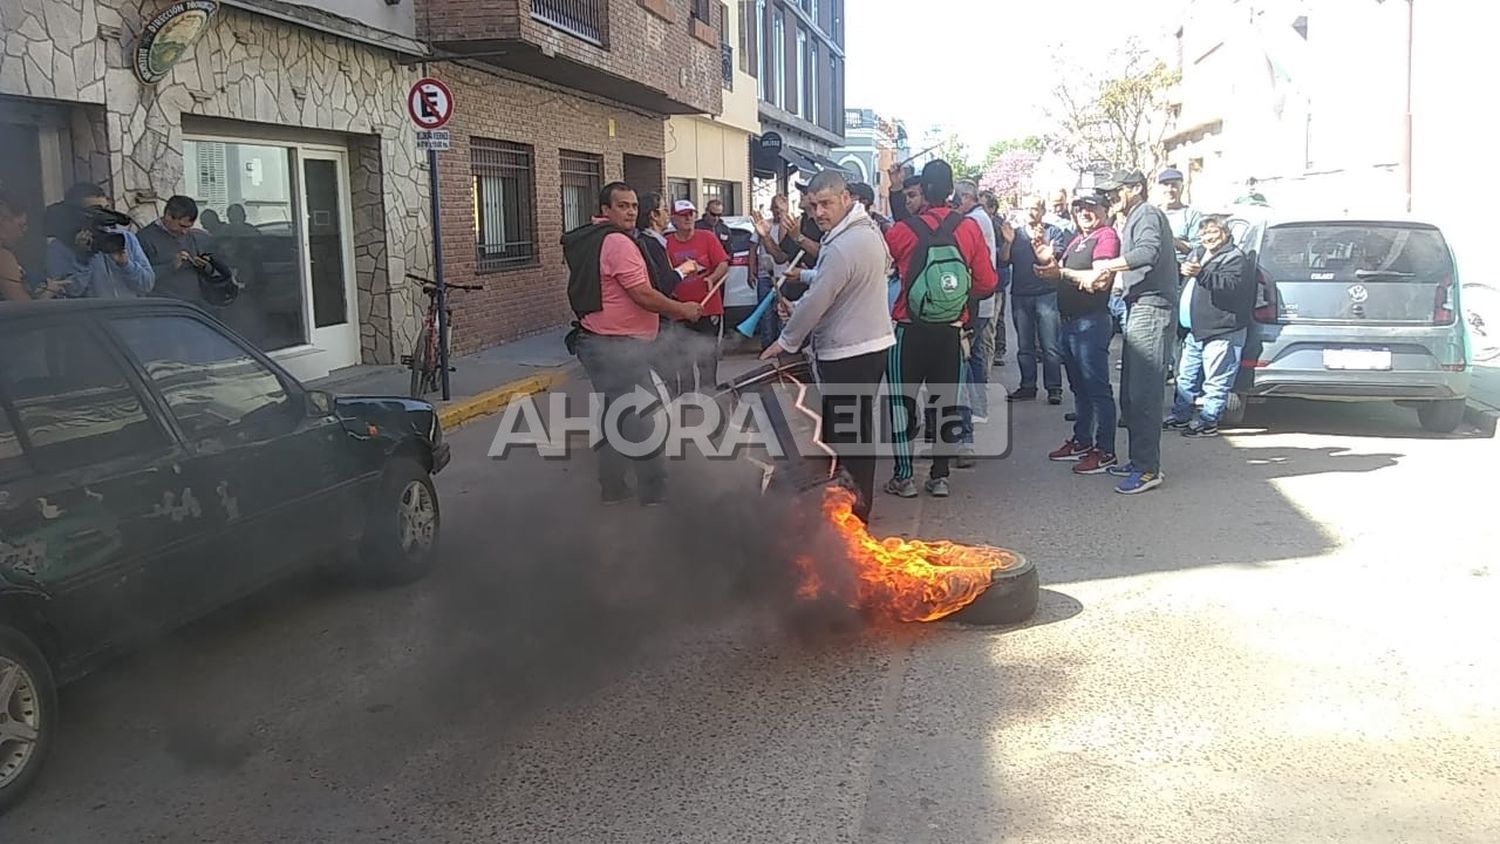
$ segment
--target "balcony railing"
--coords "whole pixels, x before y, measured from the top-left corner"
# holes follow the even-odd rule
[[[603,46],[607,8],[607,0],[531,0],[533,17],[579,38],[599,46]]]
[[[723,89],[732,91],[735,66],[733,45],[721,43],[721,68]]]

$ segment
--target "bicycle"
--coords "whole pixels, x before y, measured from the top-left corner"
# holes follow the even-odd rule
[[[411,370],[409,396],[420,399],[439,390],[441,381],[437,327],[438,308],[437,303],[437,283],[431,280],[411,273],[406,273],[406,278],[421,285],[422,291],[429,300],[423,319],[422,327],[411,354],[402,357],[402,364]],[[452,307],[445,309],[444,336],[451,355],[452,343]],[[473,285],[445,283],[445,288],[469,291],[483,290],[483,285]],[[450,363],[449,371],[455,371]]]

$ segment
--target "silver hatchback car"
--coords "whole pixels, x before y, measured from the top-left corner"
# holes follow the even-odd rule
[[[1459,281],[1453,253],[1437,226],[1409,221],[1331,219],[1327,220],[1231,220],[1231,228],[1258,272],[1255,308],[1234,392],[1222,421],[1233,424],[1242,420],[1246,401],[1280,397],[1341,401],[1393,401],[1415,408],[1424,430],[1449,433],[1461,424],[1471,379],[1471,360],[1463,321],[1459,317]]]

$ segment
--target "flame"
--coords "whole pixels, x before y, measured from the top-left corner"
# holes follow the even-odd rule
[[[842,541],[854,571],[856,593],[848,598],[852,607],[902,622],[931,622],[952,614],[971,604],[988,588],[995,572],[1019,564],[1019,558],[999,548],[968,546],[946,541],[929,543],[891,538],[877,541],[853,512],[855,495],[844,487],[826,486],[821,510]],[[807,600],[826,594],[826,588],[813,559],[804,555],[796,561],[802,576],[797,595]]]

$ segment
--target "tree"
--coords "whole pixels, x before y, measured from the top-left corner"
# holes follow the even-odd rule
[[[1005,153],[1014,150],[1025,150],[1041,155],[1046,149],[1045,139],[1035,135],[1022,138],[1002,140],[992,143],[989,148],[981,165],[981,170],[987,170]]]
[[[1030,187],[1030,180],[1041,154],[1028,148],[1014,148],[1001,152],[985,169],[978,179],[979,188],[993,192],[1004,207],[1018,207],[1021,193]]]
[[[977,179],[980,172],[980,166],[970,161],[968,147],[956,134],[949,134],[934,153],[938,157],[946,161],[953,170],[955,181]]]
[[[1163,61],[1152,56],[1134,39],[1110,57],[1105,66],[1121,70],[1108,76],[1079,75],[1076,67],[1057,77],[1063,80],[1053,91],[1053,107],[1048,111],[1057,128],[1047,139],[1048,146],[1067,158],[1076,170],[1083,171],[1104,165],[1152,171],[1164,158],[1162,141],[1171,122],[1168,110],[1168,92],[1181,80],[1179,72],[1169,69]]]

